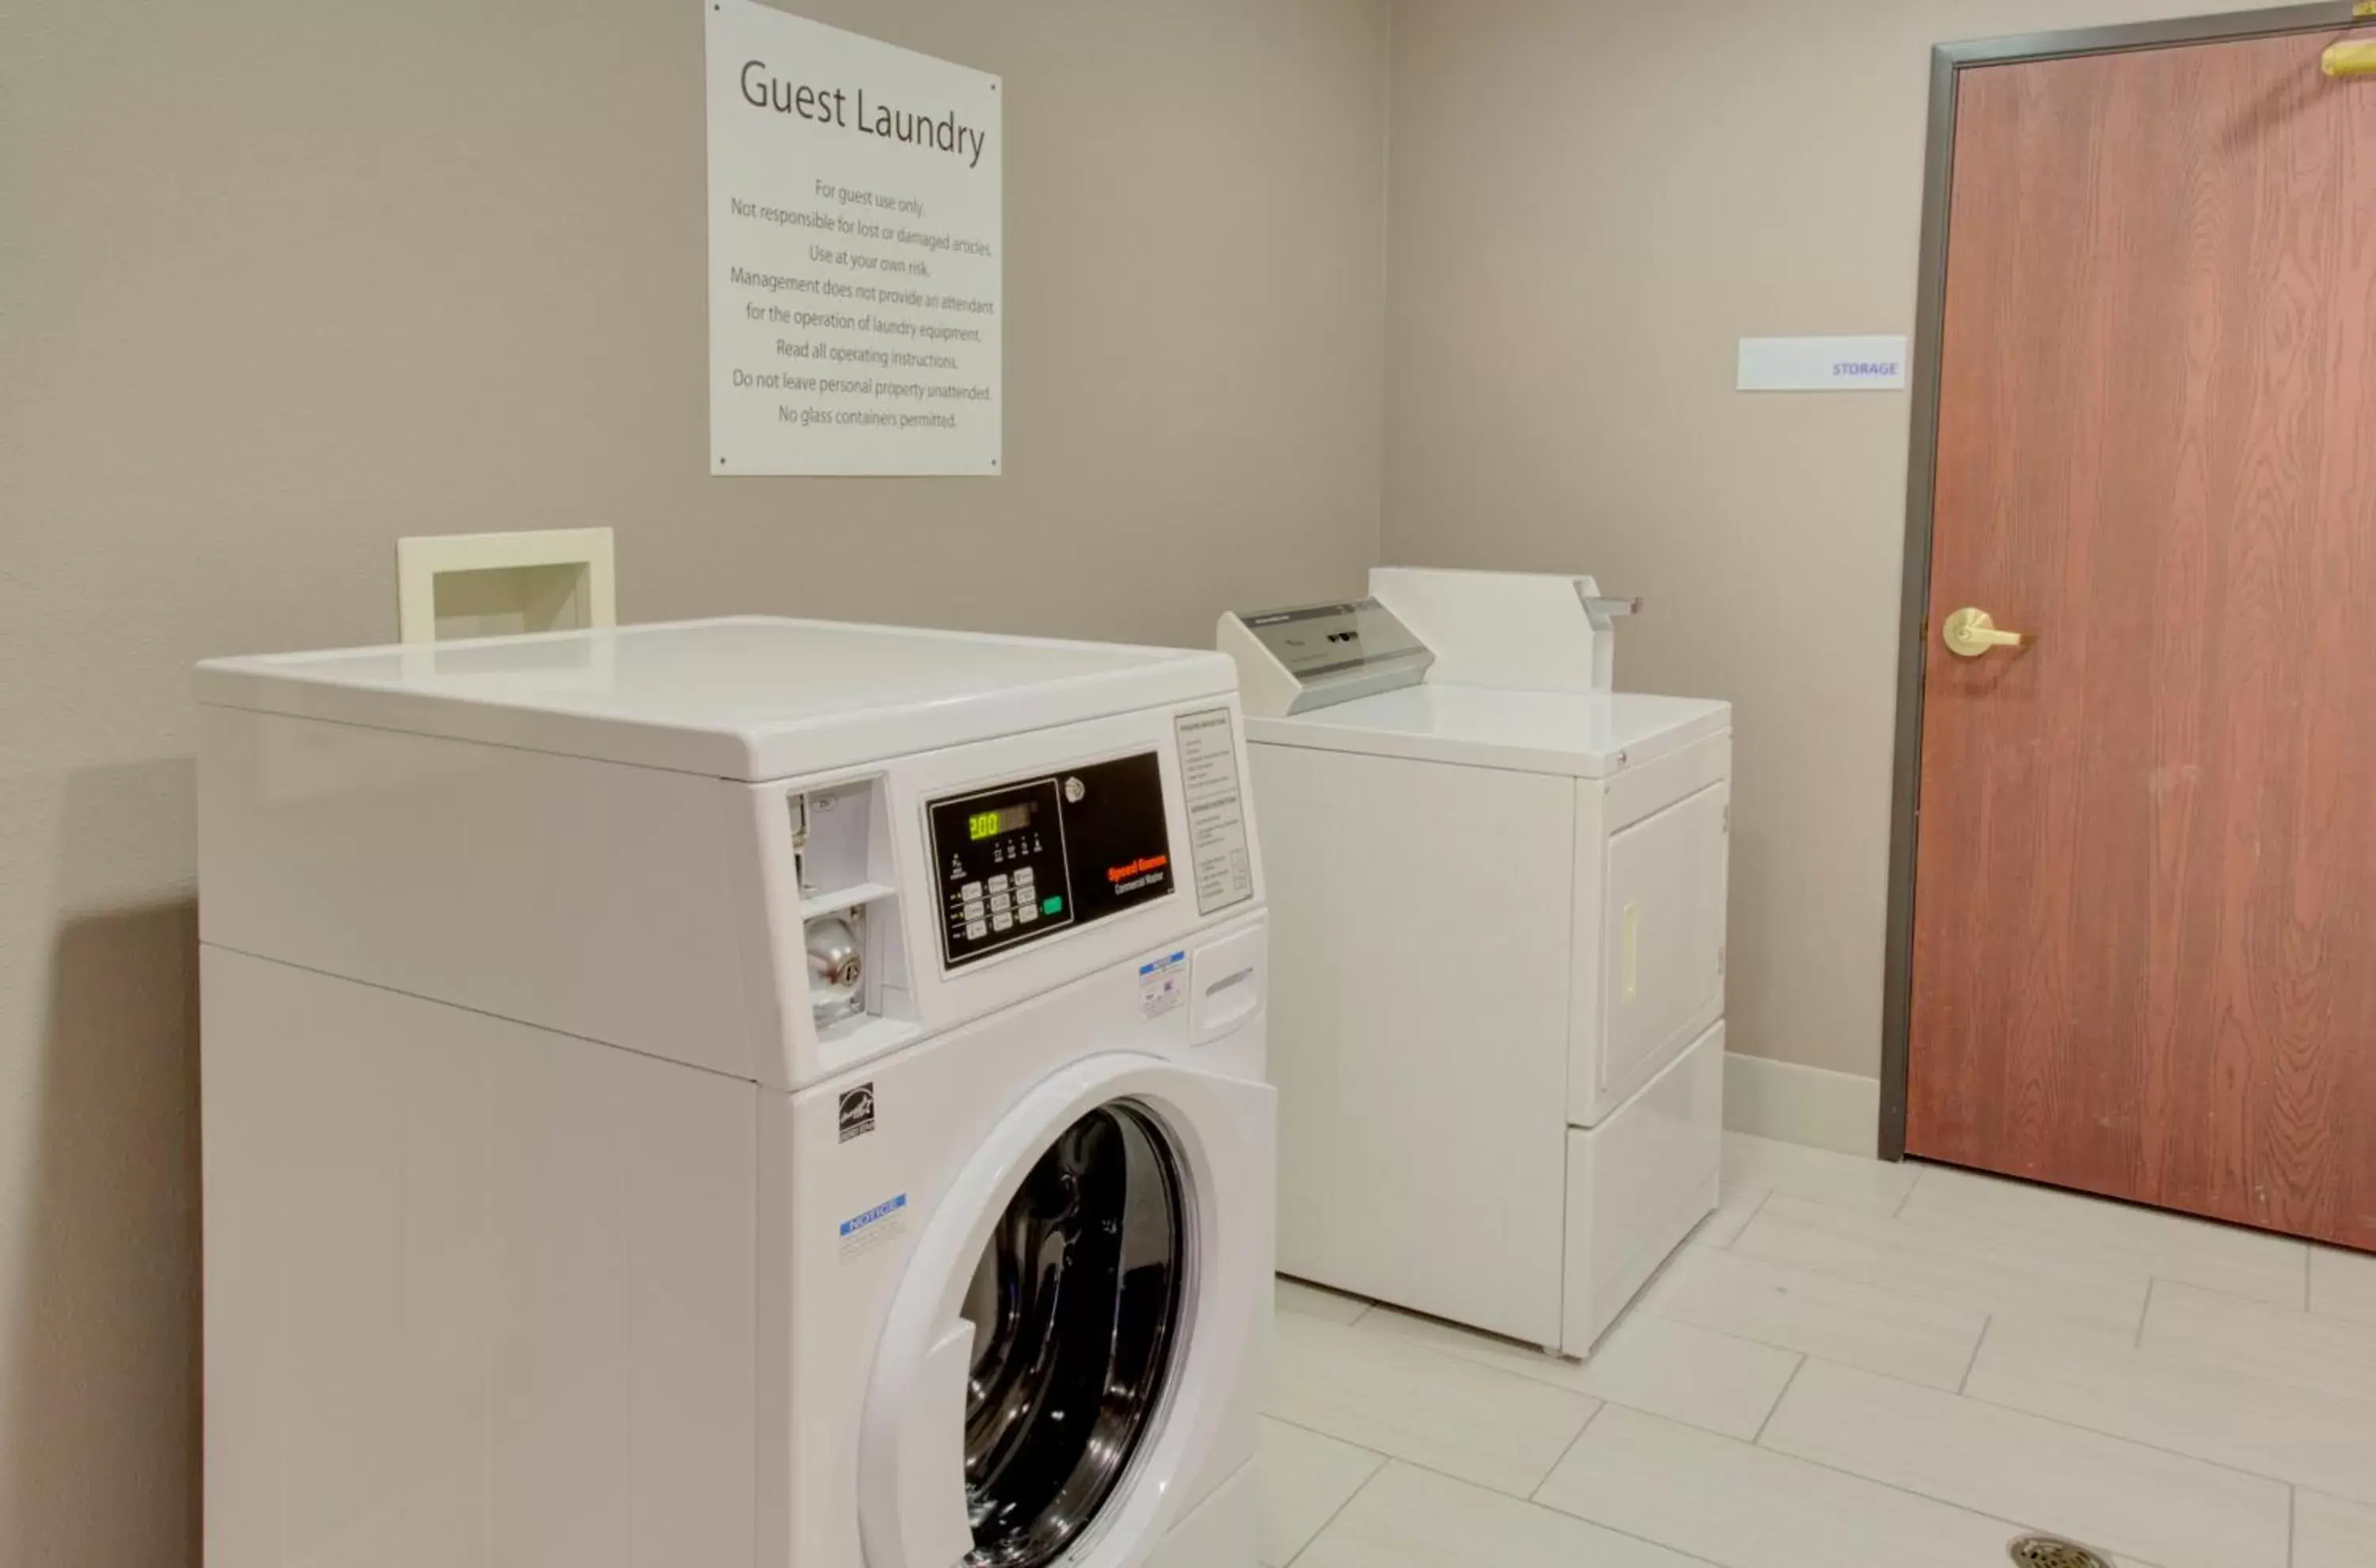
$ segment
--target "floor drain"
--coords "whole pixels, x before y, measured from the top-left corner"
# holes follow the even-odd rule
[[[2023,1568],[2110,1568],[2108,1560],[2097,1552],[2069,1540],[2044,1535],[2030,1535],[2015,1538],[2008,1547],[2009,1558]]]

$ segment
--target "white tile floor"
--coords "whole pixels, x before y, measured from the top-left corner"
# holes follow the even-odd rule
[[[1586,1364],[1282,1279],[1273,1373],[1261,1436],[1262,1560],[1272,1568],[1804,1568],[1998,1567],[2013,1534],[2039,1528],[2089,1542],[2132,1568],[2376,1568],[2376,1259],[1936,1167],[1890,1166],[1736,1135],[1728,1138],[1724,1202]]]

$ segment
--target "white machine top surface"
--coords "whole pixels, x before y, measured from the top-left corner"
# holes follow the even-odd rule
[[[200,664],[195,687],[200,703],[351,723],[751,781],[790,777],[1235,691],[1234,665],[1220,653],[749,616],[452,643],[218,659]]]
[[[1249,718],[1247,724],[1250,742],[1600,778],[1730,728],[1730,706],[1719,701],[1639,695],[1526,692],[1430,683],[1280,719]]]

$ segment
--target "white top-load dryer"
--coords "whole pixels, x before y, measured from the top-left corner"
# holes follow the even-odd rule
[[[199,671],[207,1562],[249,1568],[482,1564],[494,1568],[1251,1567],[1255,1549],[1250,1465],[1272,1257],[1274,1092],[1265,1085],[1265,910],[1230,660],[1213,654],[756,619],[210,663]]]
[[[1238,660],[1268,861],[1276,970],[1269,1062],[1280,1095],[1279,1264],[1283,1272],[1581,1356],[1716,1201],[1720,1146],[1731,715],[1726,703],[1614,692],[1613,623],[1635,605],[1604,599],[1590,577],[1387,568],[1372,573],[1368,600],[1222,617],[1218,643]]]

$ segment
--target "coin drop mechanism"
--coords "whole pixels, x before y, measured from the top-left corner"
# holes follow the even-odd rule
[[[799,876],[808,999],[814,1023],[820,1035],[872,1018],[904,1016],[907,1011],[897,897],[883,816],[882,779],[871,776],[794,793],[789,798],[790,831]]]
[[[813,917],[804,921],[807,974],[814,1019],[819,1029],[864,1012],[864,944],[865,906],[861,904],[841,911]],[[834,807],[836,797],[798,795],[791,798],[793,844],[803,900],[813,898],[820,890],[812,873],[810,851],[813,810],[822,814]]]

